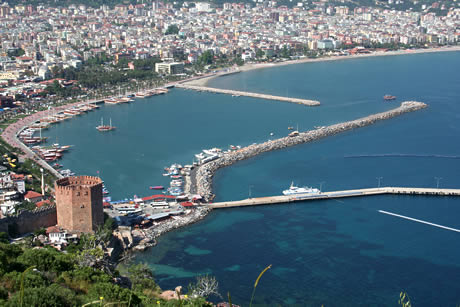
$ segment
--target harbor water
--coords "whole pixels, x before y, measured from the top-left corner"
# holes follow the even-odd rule
[[[245,145],[287,135],[289,126],[303,130],[340,122],[393,108],[402,101],[415,100],[427,103],[429,108],[311,143],[265,154],[218,171],[215,180],[216,201],[279,194],[292,183],[330,190],[376,187],[379,181],[382,186],[437,187],[456,188],[460,186],[460,144],[458,140],[460,129],[460,52],[368,58],[303,64],[256,70],[215,79],[209,84],[218,87],[319,100],[321,107],[307,107],[288,103],[180,90],[118,106],[104,106],[99,110],[60,124],[46,132],[50,142],[75,145],[61,163],[79,174],[95,175],[99,172],[114,199],[152,194],[148,187],[154,185],[167,185],[167,178],[162,176],[163,167],[175,162],[191,164],[194,154],[206,148]],[[454,306],[460,302],[458,287],[460,276],[458,233],[382,214],[378,209],[458,229],[459,199],[417,196],[377,196],[368,197],[214,211],[204,220],[187,228],[174,231],[161,237],[157,246],[136,256],[136,261],[148,263],[154,270],[158,283],[165,289],[187,284],[200,274],[214,275],[219,282],[222,295],[230,292],[234,303],[248,305],[254,281],[262,269],[272,264],[259,283],[254,302],[259,305],[396,306],[401,291],[406,291],[415,306]],[[95,128],[102,117],[118,128],[109,133],[100,133]],[[384,94],[397,95],[397,101],[383,102]]]

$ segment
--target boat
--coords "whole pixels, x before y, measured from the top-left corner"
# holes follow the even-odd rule
[[[149,188],[153,190],[161,190],[165,188],[162,186],[150,186]]]
[[[304,194],[317,194],[321,193],[319,189],[314,188],[310,187],[295,187],[292,181],[290,188],[281,192],[285,195]]]
[[[131,102],[135,101],[128,97],[122,97],[118,99],[120,102],[129,103],[127,102]]]
[[[55,163],[51,166],[56,169],[63,167],[62,166],[64,165],[57,163]]]
[[[107,125],[109,126],[103,124],[103,120],[101,117],[101,125],[96,127],[97,130],[100,131],[110,131],[115,129],[117,127],[112,126],[111,118],[110,121],[110,125]]]
[[[397,99],[396,98],[396,96],[388,95],[386,95],[383,97],[385,101],[389,101]]]

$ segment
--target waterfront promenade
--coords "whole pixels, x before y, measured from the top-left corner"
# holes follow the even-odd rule
[[[243,96],[262,99],[273,100],[294,103],[309,106],[319,106],[320,102],[315,100],[311,100],[305,99],[271,95],[242,91],[215,88],[202,86],[192,85],[181,83],[177,83],[174,87],[180,88],[199,91],[231,95],[236,96]]]
[[[342,198],[353,197],[359,197],[390,194],[403,195],[421,195],[444,196],[460,196],[460,189],[421,188],[401,187],[382,187],[380,188],[373,188],[349,190],[339,191],[321,192],[317,194],[305,194],[273,196],[267,197],[251,198],[235,201],[220,202],[209,204],[208,207],[215,209],[264,205],[288,203],[294,202]]]
[[[42,167],[47,170],[59,179],[63,177],[59,172],[52,167],[45,161],[36,154],[27,146],[19,140],[18,135],[21,131],[25,129],[30,125],[51,114],[55,114],[75,106],[87,104],[94,104],[102,101],[100,98],[95,100],[90,100],[83,102],[78,102],[57,107],[53,108],[49,110],[40,111],[21,119],[10,125],[2,132],[1,137],[11,146],[15,148],[19,148],[25,153],[20,155],[21,158],[26,159],[30,159],[34,161]]]

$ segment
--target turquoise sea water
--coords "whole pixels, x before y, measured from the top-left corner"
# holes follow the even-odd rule
[[[191,163],[194,154],[207,147],[249,144],[266,140],[272,131],[276,137],[288,134],[287,127],[299,125],[300,130],[345,121],[392,108],[401,101],[411,99],[429,103],[429,108],[361,129],[330,137],[316,142],[262,155],[219,171],[214,182],[218,201],[246,198],[250,189],[253,196],[276,195],[293,181],[301,185],[321,186],[326,190],[372,187],[377,185],[377,177],[383,177],[381,185],[428,187],[437,186],[434,177],[441,177],[440,187],[458,187],[460,183],[460,145],[458,138],[460,127],[460,52],[370,58],[306,64],[253,71],[215,79],[212,86],[264,92],[321,100],[322,105],[314,108],[279,102],[175,90],[166,95],[137,101],[131,105],[105,106],[100,110],[59,125],[48,132],[50,141],[76,145],[63,160],[63,164],[82,174],[95,174],[98,169],[114,199],[149,194],[148,186],[168,183],[161,175],[163,167],[174,162]],[[408,291],[414,306],[454,306],[460,302],[459,233],[405,220],[377,212],[383,210],[459,229],[460,201],[454,198],[395,196],[368,197],[216,211],[199,223],[163,236],[156,247],[137,256],[136,261],[147,262],[154,269],[160,286],[167,288],[188,284],[198,274],[213,274],[219,281],[222,294],[231,293],[234,302],[244,305],[249,303],[254,279],[267,264],[274,265],[263,277],[257,289],[255,303],[261,305],[396,306],[400,291]],[[117,130],[104,135],[94,129],[102,115],[106,121],[111,117]],[[398,102],[384,103],[381,97],[386,94],[398,95]],[[395,154],[395,156],[378,157],[383,154]]]

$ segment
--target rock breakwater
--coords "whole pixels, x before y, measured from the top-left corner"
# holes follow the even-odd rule
[[[317,129],[299,133],[295,136],[289,136],[269,141],[259,144],[254,144],[240,149],[236,151],[226,153],[221,157],[215,160],[200,166],[196,173],[196,190],[202,197],[208,201],[212,200],[215,196],[212,191],[212,180],[215,173],[218,169],[231,165],[239,161],[251,158],[262,153],[280,149],[317,140],[328,136],[337,134],[346,131],[374,124],[376,122],[392,118],[402,114],[415,111],[427,107],[424,103],[413,101],[402,102],[400,107],[387,111],[371,115],[358,119],[328,126]]]
[[[144,250],[149,247],[157,245],[157,238],[163,234],[172,230],[176,229],[192,224],[201,220],[212,210],[207,207],[200,206],[187,211],[184,215],[173,217],[165,221],[159,223],[149,228],[141,230],[137,235],[132,246],[133,250]]]

